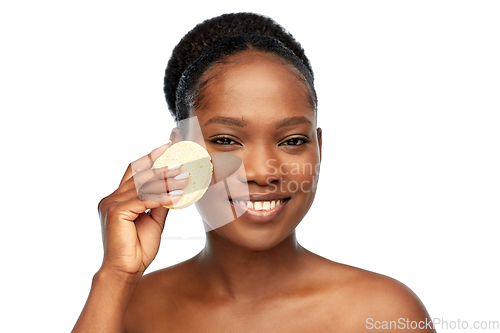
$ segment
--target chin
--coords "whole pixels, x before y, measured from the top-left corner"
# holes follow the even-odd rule
[[[212,232],[212,237],[227,244],[230,247],[236,247],[244,250],[258,252],[271,250],[280,244],[293,234],[297,225],[289,226],[284,226],[274,225],[267,228],[250,228],[245,224],[237,220],[217,229],[210,231],[207,235]]]

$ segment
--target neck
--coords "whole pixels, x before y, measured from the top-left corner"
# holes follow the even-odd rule
[[[210,230],[207,234],[206,247],[197,255],[196,261],[200,268],[204,281],[211,290],[220,295],[234,299],[245,300],[262,298],[284,290],[289,282],[295,280],[289,278],[298,272],[300,260],[306,251],[299,245],[296,239],[295,231],[288,237],[280,243],[272,248],[264,250],[251,250],[230,242],[215,232]]]

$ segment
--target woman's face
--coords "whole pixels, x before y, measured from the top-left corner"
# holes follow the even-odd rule
[[[315,112],[310,102],[310,95],[305,84],[299,77],[297,71],[290,66],[284,64],[274,55],[256,51],[247,51],[232,56],[229,63],[217,65],[207,73],[204,78],[211,77],[203,92],[203,103],[193,115],[197,116],[207,149],[211,155],[218,154],[232,154],[241,158],[246,175],[238,179],[248,187],[251,203],[232,200],[230,204],[250,206],[245,213],[232,222],[224,225],[208,233],[207,237],[222,238],[245,248],[256,250],[264,250],[274,247],[290,235],[309,209],[314,199],[319,172],[321,148],[321,130],[317,128]],[[267,208],[266,202],[277,204],[278,198],[284,198],[284,202],[270,210],[258,210],[261,203]]]

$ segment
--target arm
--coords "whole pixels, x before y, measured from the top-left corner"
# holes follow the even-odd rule
[[[127,306],[137,283],[139,279],[135,276],[124,273],[114,272],[110,270],[101,269],[93,277],[91,290],[89,296],[82,312],[72,332],[115,332],[119,333],[123,332],[123,328],[122,324]]]

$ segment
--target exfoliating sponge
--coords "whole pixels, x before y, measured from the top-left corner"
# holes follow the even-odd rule
[[[182,164],[181,169],[181,173],[189,172],[188,185],[182,189],[184,193],[181,196],[180,200],[171,205],[165,207],[171,209],[179,209],[187,207],[199,200],[203,196],[211,182],[213,170],[213,165],[211,161],[211,157],[207,150],[197,143],[192,141],[180,141],[167,149],[154,163],[152,167],[154,169],[176,164]]]

